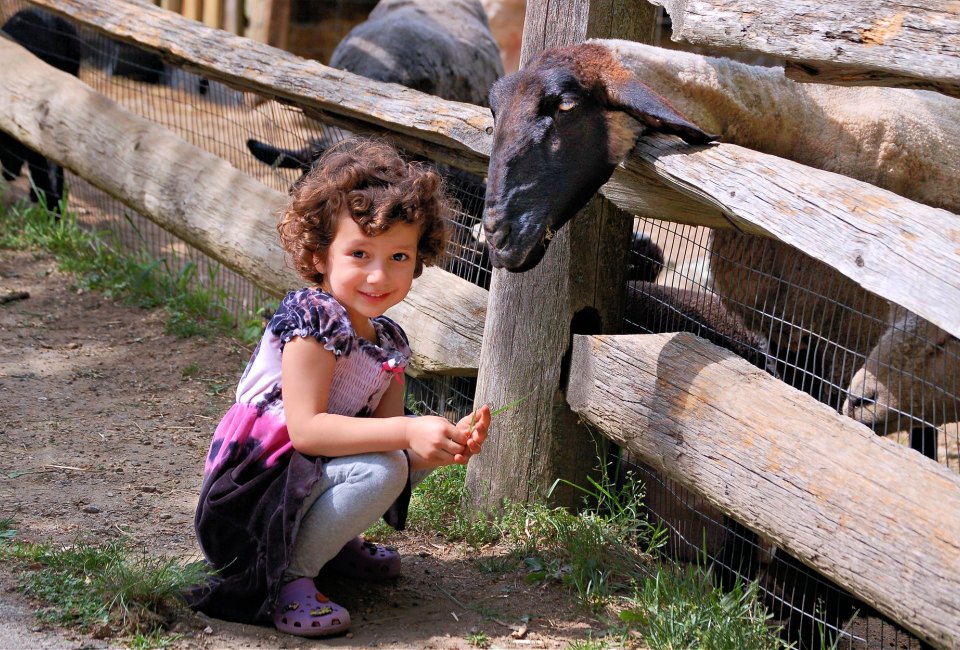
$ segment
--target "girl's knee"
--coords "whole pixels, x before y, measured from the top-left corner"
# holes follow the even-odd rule
[[[377,484],[380,489],[398,494],[405,488],[408,479],[409,465],[406,454],[400,451],[365,454],[357,458],[365,467],[365,480]]]

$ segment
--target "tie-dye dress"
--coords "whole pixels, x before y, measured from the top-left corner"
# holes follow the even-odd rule
[[[199,542],[209,563],[218,571],[217,576],[188,595],[192,606],[210,615],[227,620],[268,623],[299,521],[301,505],[321,475],[326,458],[306,456],[293,449],[288,435],[283,408],[281,378],[281,354],[285,343],[294,337],[312,337],[337,356],[328,403],[329,413],[360,417],[372,415],[391,382],[400,378],[411,354],[406,336],[398,324],[383,315],[372,320],[378,339],[377,344],[356,336],[344,308],[329,294],[310,288],[288,293],[268,325],[239,382],[236,402],[219,423],[208,453],[195,523]],[[410,484],[385,517],[396,529],[404,525]]]

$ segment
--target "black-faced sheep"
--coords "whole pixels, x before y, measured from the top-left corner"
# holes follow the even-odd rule
[[[634,146],[637,137],[651,131],[674,133],[693,144],[708,142],[718,132],[726,141],[867,181],[931,205],[957,211],[960,206],[960,148],[948,144],[960,142],[960,101],[928,92],[878,88],[852,88],[792,82],[779,70],[621,41],[596,41],[544,52],[519,72],[498,81],[490,92],[495,121],[494,142],[489,171],[484,224],[493,264],[515,272],[531,268],[540,260],[550,240],[548,235],[569,220],[610,176]],[[715,290],[730,311],[736,311],[750,329],[765,336],[775,348],[784,370],[804,357],[823,379],[811,384],[807,367],[796,371],[796,384],[837,408],[850,376],[885,329],[888,302],[867,292],[834,269],[781,243],[720,229],[711,236],[711,268]]]
[[[50,65],[75,76],[79,74],[81,52],[76,29],[67,20],[41,10],[30,8],[19,11],[6,21],[0,30],[7,36]],[[8,134],[0,132],[0,163],[4,180],[13,180],[19,176],[25,162],[27,166],[31,182],[30,197],[32,201],[42,203],[49,209],[59,213],[64,183],[64,173],[62,167],[24,145]]]

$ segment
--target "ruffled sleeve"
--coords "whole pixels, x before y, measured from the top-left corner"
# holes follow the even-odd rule
[[[385,316],[381,316],[374,319],[378,327],[381,340],[381,345],[384,349],[391,350],[399,353],[403,359],[405,365],[412,355],[407,336],[402,328],[393,320]]]
[[[281,302],[267,327],[279,339],[281,352],[286,342],[295,337],[312,338],[319,342],[338,357],[349,352],[354,336],[348,316],[342,306],[330,295],[318,290],[308,288],[288,293]]]

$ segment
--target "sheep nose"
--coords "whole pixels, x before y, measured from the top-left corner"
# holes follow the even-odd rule
[[[497,211],[495,206],[489,206],[485,211],[483,222],[483,227],[486,238],[489,245],[495,248],[499,248],[502,243],[507,240],[511,231],[511,226],[508,222],[504,221]]]
[[[868,406],[876,404],[876,393],[873,391],[869,391],[862,395],[849,395],[847,402],[845,412],[848,416],[853,414],[856,410],[864,408]]]

